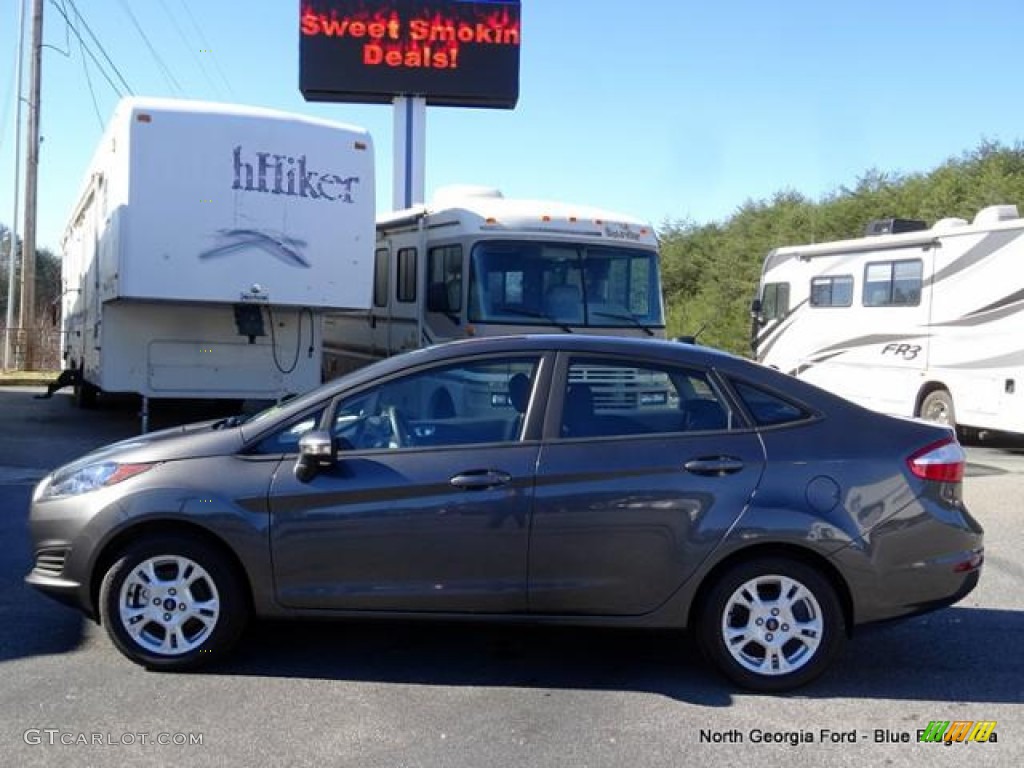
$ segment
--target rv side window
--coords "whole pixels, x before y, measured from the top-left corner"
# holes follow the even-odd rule
[[[921,259],[870,263],[865,266],[865,280],[863,302],[864,306],[882,307],[887,306],[917,306],[920,302],[923,267]]]
[[[457,244],[431,248],[428,252],[428,311],[455,313],[460,312],[462,307],[462,246]]]
[[[375,252],[374,275],[374,293],[373,298],[374,306],[379,307],[383,307],[387,305],[388,295],[388,259],[389,253],[387,249],[379,249]]]
[[[764,320],[772,320],[782,317],[789,312],[789,303],[790,287],[789,283],[767,283],[764,287],[762,299],[762,312]]]
[[[842,276],[823,276],[812,278],[810,294],[810,305],[818,307],[848,307],[852,305],[853,285],[853,277],[848,275]]]
[[[397,274],[396,297],[399,302],[416,302],[416,294],[417,252],[415,248],[403,248],[398,251],[397,258]]]

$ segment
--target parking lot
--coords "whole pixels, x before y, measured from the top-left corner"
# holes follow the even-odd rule
[[[986,564],[979,589],[953,608],[892,625],[869,628],[851,639],[833,671],[793,696],[765,697],[738,691],[711,672],[685,637],[664,633],[448,625],[347,623],[256,624],[230,664],[199,674],[169,675],[146,672],[121,658],[101,629],[22,585],[31,561],[24,522],[32,486],[47,470],[101,444],[134,434],[139,424],[130,402],[109,403],[94,411],[75,411],[66,396],[33,400],[34,388],[0,388],[0,725],[0,765],[161,765],[416,766],[724,766],[752,760],[799,765],[894,765],[1024,764],[1024,503],[1024,445],[971,445],[965,493],[973,513],[986,528]],[[996,721],[994,742],[945,745],[916,741],[930,721]],[[153,413],[154,427],[210,414],[166,406]]]

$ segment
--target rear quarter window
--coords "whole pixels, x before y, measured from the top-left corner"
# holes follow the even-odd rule
[[[776,394],[744,382],[733,381],[732,386],[745,405],[758,426],[768,426],[792,423],[808,419],[812,416],[807,409]]]

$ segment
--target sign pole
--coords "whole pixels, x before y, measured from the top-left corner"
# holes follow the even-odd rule
[[[425,201],[425,144],[426,122],[426,98],[422,96],[399,96],[394,99],[393,144],[393,187],[392,204],[394,210],[403,210]]]

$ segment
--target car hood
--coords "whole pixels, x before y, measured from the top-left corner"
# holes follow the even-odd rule
[[[104,461],[114,461],[122,463],[141,463],[167,461],[229,454],[238,451],[243,445],[242,433],[238,427],[216,427],[220,420],[212,420],[167,429],[130,438],[101,447],[59,469],[70,470]]]

